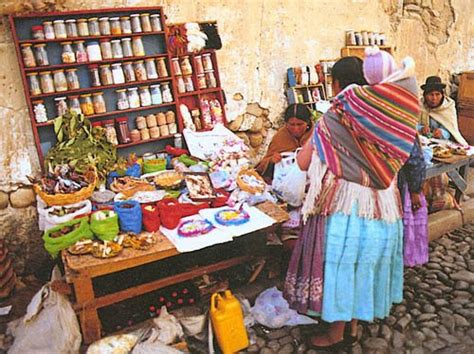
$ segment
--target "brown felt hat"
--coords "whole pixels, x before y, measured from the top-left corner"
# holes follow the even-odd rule
[[[437,76],[429,76],[426,80],[425,84],[421,85],[421,89],[425,92],[423,93],[428,93],[434,91],[438,91],[443,92],[443,91],[446,86],[446,84],[442,83],[441,78]]]

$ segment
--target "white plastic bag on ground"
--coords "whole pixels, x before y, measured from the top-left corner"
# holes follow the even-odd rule
[[[306,316],[300,315],[295,311],[289,308],[289,304],[283,297],[281,292],[275,286],[262,292],[256,299],[254,307],[252,307],[251,312],[255,320],[262,325],[271,328],[280,328],[284,326],[291,326],[311,324],[316,324],[316,321]]]
[[[161,342],[165,344],[171,344],[175,342],[183,336],[183,330],[181,326],[176,317],[168,313],[166,307],[162,305],[161,311],[159,317],[153,320],[154,326],[156,326],[159,333],[157,339]]]
[[[14,342],[8,353],[12,354],[39,353],[57,354],[70,353],[79,353],[80,346],[82,340],[79,326],[76,315],[68,299],[63,295],[56,292],[51,289],[50,282],[39,290],[32,299],[27,308],[27,312],[25,316],[8,324],[7,333],[15,337]],[[55,267],[51,280],[52,281],[60,279],[59,272]]]
[[[178,354],[182,352],[176,349],[166,345],[159,340],[160,336],[160,331],[152,327],[151,333],[148,339],[136,345],[133,350],[131,354]]]
[[[275,164],[274,177],[272,183],[272,189],[285,201],[292,206],[297,207],[301,205],[305,196],[306,180],[307,175],[306,172],[300,169],[296,161],[297,152],[285,156],[279,163]]]
[[[136,344],[138,340],[138,336],[134,334],[131,333],[127,334],[123,334],[106,337],[99,340],[95,342],[88,347],[87,354],[128,354]]]

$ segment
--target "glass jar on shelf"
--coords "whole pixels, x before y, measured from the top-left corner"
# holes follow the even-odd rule
[[[205,72],[206,82],[208,88],[216,88],[217,86],[217,82],[215,77],[213,69]]]
[[[43,32],[44,30],[45,39],[54,39],[56,38],[55,35],[53,23],[52,21],[44,21],[43,24]]]
[[[76,57],[74,52],[72,48],[72,42],[68,41],[69,42],[61,42],[62,48],[62,52],[61,56],[62,62],[67,64],[76,62]]]
[[[69,102],[68,107],[69,105],[69,110],[78,114],[82,113],[78,95],[73,95],[75,96],[69,96],[68,99]]]
[[[132,109],[140,107],[140,98],[138,93],[138,89],[137,87],[127,88],[127,95],[130,108]]]
[[[36,63],[39,66],[47,66],[49,65],[49,61],[48,56],[46,49],[46,44],[42,43],[41,44],[37,44],[32,47],[34,47]]]
[[[176,116],[174,111],[170,110],[166,112],[165,115],[166,123],[168,124],[177,122],[176,121]]]
[[[87,22],[87,19],[83,18],[81,18],[77,20],[78,34],[81,37],[85,37],[89,36],[89,30]]]
[[[75,41],[74,43],[76,48],[75,52],[76,60],[77,63],[81,63],[88,62],[88,58],[86,50],[84,45],[84,41],[80,40],[82,41]]]
[[[189,56],[185,56],[181,58],[180,68],[183,75],[191,75],[193,71],[192,72],[192,67],[189,60]]]
[[[198,74],[197,77],[198,88],[201,89],[206,89],[207,87],[206,78],[204,73],[200,74]]]
[[[92,93],[92,100],[94,112],[96,114],[106,113],[106,106],[105,101],[103,96],[103,92],[94,92],[96,93]]]
[[[165,113],[161,112],[160,112],[156,114],[156,119],[158,126],[161,126],[167,124],[166,122],[166,118]]]
[[[110,20],[111,34],[114,35],[118,35],[122,34],[121,26],[119,17],[111,17]]]
[[[142,107],[149,106],[152,104],[151,97],[150,93],[149,86],[140,86],[139,89],[140,104]]]
[[[162,104],[163,103],[161,93],[160,86],[159,84],[155,84],[150,86],[150,92],[153,106],[154,105]]]
[[[89,70],[90,78],[90,83],[92,87],[96,87],[101,86],[100,74],[99,73],[99,68],[97,64],[93,64],[88,66]]]
[[[125,62],[122,64],[124,76],[125,78],[125,82],[132,82],[136,81],[135,73],[132,66],[132,62],[130,60],[129,62]]]
[[[160,16],[159,14],[151,14],[150,17],[151,27],[153,32],[157,32],[162,31],[162,27],[161,23]]]
[[[152,30],[152,28],[150,20],[150,14],[148,13],[143,13],[141,14],[140,15],[141,21],[141,25],[143,32],[151,32]]]
[[[127,144],[131,142],[130,134],[128,124],[128,117],[118,117],[120,118],[116,118],[116,122],[118,137],[120,144]]]
[[[194,91],[194,85],[192,80],[192,76],[191,75],[187,75],[183,77],[185,88],[186,92],[190,92]]]
[[[39,123],[43,123],[47,121],[48,119],[45,105],[43,100],[34,100],[36,101],[32,101],[33,109],[35,117],[36,122]]]
[[[132,37],[132,49],[134,56],[145,56],[145,51],[143,43],[142,38],[141,36],[134,36],[136,37]]]
[[[148,128],[152,128],[157,126],[157,123],[156,118],[154,114],[150,114],[146,116],[146,124]]]
[[[147,75],[143,60],[139,60],[139,61],[134,62],[134,68],[136,79],[139,81],[143,81],[147,80]]]
[[[35,96],[35,95],[39,95],[42,93],[40,83],[38,77],[38,73],[34,72],[30,73],[25,74],[28,76],[29,86],[30,95]]]
[[[91,97],[91,94],[82,94],[84,95],[80,95],[80,107],[83,114],[87,116],[89,115],[93,115],[94,113],[94,109]]]
[[[171,58],[171,64],[172,70],[174,73],[174,75],[182,75],[181,68],[179,64],[179,58],[175,57],[176,58]]]
[[[135,123],[138,130],[141,130],[147,128],[146,118],[143,116],[139,116],[135,119]]]
[[[60,92],[67,91],[68,89],[67,82],[64,70],[57,70],[53,71],[53,78],[54,82],[55,92]]]
[[[140,131],[141,140],[149,140],[150,138],[149,130],[150,129],[146,128],[141,130]]]
[[[131,26],[133,33],[141,33],[142,31],[141,23],[139,14],[131,14],[130,17],[131,22]]]
[[[37,26],[32,26],[32,38],[36,40],[43,40],[45,39],[45,35],[44,30],[42,25],[35,25]]]
[[[165,58],[161,57],[160,58],[156,58],[156,63],[158,74],[160,78],[168,77],[169,76],[166,64]]]
[[[202,55],[202,60],[204,71],[214,70],[213,69],[213,65],[210,53],[206,53]]]
[[[162,99],[164,103],[168,103],[173,101],[173,98],[169,82],[165,82],[161,83],[160,87],[162,95]]]
[[[204,70],[202,58],[200,55],[198,55],[194,57],[194,62],[196,70],[197,75],[204,74]]]
[[[117,134],[115,128],[114,121],[112,118],[111,120],[107,120],[103,122],[103,124],[105,131],[105,136],[107,141],[113,145],[118,145]]]
[[[21,44],[21,50],[24,66],[28,68],[35,67],[36,67],[36,61],[33,52],[32,48],[32,44],[28,43],[23,43],[25,44]]]
[[[136,142],[140,141],[141,137],[140,135],[140,131],[138,129],[134,129],[130,131],[130,138],[132,143],[136,143]]]
[[[44,71],[39,74],[40,76],[40,82],[41,90],[43,94],[50,93],[54,93],[55,91],[53,77],[52,79],[51,71]]]
[[[112,55],[114,59],[118,59],[123,58],[123,52],[122,48],[121,41],[120,39],[116,39],[111,41],[112,53]]]
[[[80,83],[77,74],[77,70],[76,68],[72,68],[70,69],[66,69],[66,77],[68,90],[71,90],[80,89]]]
[[[160,137],[160,128],[156,126],[154,127],[149,128],[149,131],[151,139],[156,139]]]
[[[93,17],[88,19],[88,25],[89,35],[92,36],[100,36],[100,29],[98,19],[97,17]]]
[[[125,79],[121,63],[115,63],[111,65],[111,67],[113,79],[114,84],[121,84],[125,83]]]
[[[155,60],[154,58],[147,58],[149,59],[145,59],[145,66],[147,74],[147,78],[150,79],[156,79],[158,78],[158,74],[156,69]]]
[[[160,136],[168,136],[169,134],[169,130],[168,125],[163,125],[159,127],[160,129]]]
[[[54,21],[53,22],[54,32],[55,34],[55,38],[59,39],[66,38],[67,38],[67,35],[66,28],[64,20],[56,20]]]
[[[183,77],[181,76],[183,75],[176,75],[176,82],[178,93],[185,93],[186,91],[186,89]]]
[[[126,57],[132,57],[134,56],[131,43],[131,38],[127,37],[128,38],[123,38],[121,39],[122,45],[123,56]]]
[[[120,19],[122,34],[131,34],[132,32],[130,17],[128,16],[121,16]]]
[[[111,71],[110,64],[103,64],[105,65],[100,65],[99,69],[100,79],[102,85],[112,85],[113,83],[113,76]]]
[[[116,90],[117,96],[117,109],[120,110],[125,110],[130,108],[127,96],[126,89],[118,89],[120,90]]]
[[[93,42],[88,42],[86,45],[87,49],[87,53],[89,61],[102,61],[102,57],[99,43],[96,41],[91,41]]]
[[[68,106],[66,101],[66,97],[64,96],[65,97],[60,97],[54,98],[55,105],[56,109],[57,116],[61,116],[68,112]]]
[[[166,126],[168,126],[169,134],[172,135],[176,134],[177,132],[177,124],[175,123],[171,123]]]
[[[66,33],[67,37],[69,38],[78,37],[78,31],[76,19],[67,19],[66,21],[65,19]]]
[[[100,39],[100,44],[101,54],[102,58],[106,60],[111,59],[113,58],[111,42],[109,39]]]
[[[101,34],[101,35],[106,36],[111,35],[111,28],[109,20],[109,17],[103,17],[99,18],[99,30]]]

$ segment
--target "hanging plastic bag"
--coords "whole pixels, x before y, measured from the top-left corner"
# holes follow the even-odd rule
[[[303,202],[305,194],[306,182],[306,172],[300,169],[296,161],[297,150],[292,156],[286,156],[279,163],[275,164],[275,171],[272,186],[273,190],[285,201],[292,206],[296,207],[300,206]]]
[[[77,203],[61,206],[53,206],[47,209],[46,211],[44,223],[44,230],[47,230],[56,226],[63,223],[70,221],[79,217],[87,215],[91,212],[92,208],[92,204],[90,200],[85,200]]]
[[[292,165],[296,162],[296,153],[289,152],[281,153],[282,158],[280,162],[276,163],[274,166],[274,171],[272,183],[272,189],[278,194],[282,193],[280,191],[282,186],[285,182],[285,178],[291,169]]]

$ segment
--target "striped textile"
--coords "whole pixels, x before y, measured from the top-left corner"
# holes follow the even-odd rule
[[[383,189],[388,188],[395,175],[403,165],[410,155],[416,136],[416,127],[420,112],[420,107],[418,99],[413,93],[398,85],[390,83],[378,84],[380,85],[366,86],[350,85],[336,97],[331,109],[323,117],[315,130],[314,142],[321,160],[325,163],[333,174],[346,180],[377,189]]]

